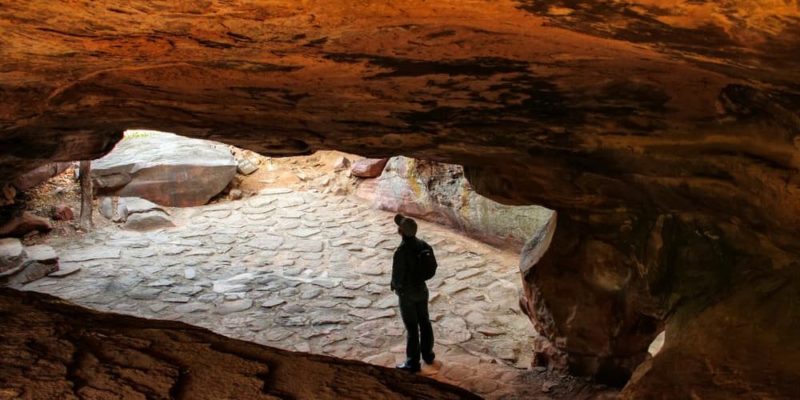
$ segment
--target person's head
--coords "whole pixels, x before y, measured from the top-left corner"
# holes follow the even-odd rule
[[[406,217],[401,214],[395,214],[394,220],[398,227],[398,232],[401,236],[406,237],[415,237],[417,230],[417,225],[416,221],[410,218]]]

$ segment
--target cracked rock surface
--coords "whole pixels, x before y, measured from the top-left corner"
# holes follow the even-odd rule
[[[396,399],[429,398],[434,399],[470,399],[478,397],[462,389],[429,379],[390,369],[325,356],[295,353],[229,338],[180,322],[147,320],[130,316],[96,312],[64,302],[49,295],[31,292],[23,293],[0,288],[0,328],[3,332],[0,342],[3,360],[0,366],[0,397],[19,399],[218,399],[225,398],[248,399],[373,399],[377,398]]]

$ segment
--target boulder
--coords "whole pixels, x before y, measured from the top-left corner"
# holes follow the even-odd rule
[[[58,263],[58,256],[54,249],[50,246],[46,245],[34,245],[32,246],[28,246],[25,250],[29,259],[40,263],[52,265]]]
[[[72,209],[68,205],[64,204],[60,204],[53,207],[52,212],[52,218],[55,220],[66,221],[70,221],[74,219],[74,213]]]
[[[43,165],[18,177],[13,181],[13,185],[20,191],[25,191],[34,187],[42,183],[59,174],[71,166],[71,163],[67,162],[56,162]]]
[[[0,282],[4,285],[13,287],[17,287],[41,278],[58,269],[58,256],[52,247],[45,245],[38,245],[26,247],[22,250],[19,241],[13,242],[14,239],[9,240],[5,238],[4,243],[0,243]]]
[[[125,198],[109,197],[101,197],[100,202],[99,212],[106,218],[115,222],[125,222],[129,213]]]
[[[195,206],[202,205],[225,188],[236,173],[237,165],[234,158],[224,146],[206,140],[190,139],[169,133],[149,131],[134,131],[128,133],[108,155],[92,163],[92,177],[98,194],[131,197],[140,197],[165,206]]]
[[[175,227],[174,223],[170,220],[168,215],[165,212],[157,210],[153,210],[151,211],[141,212],[130,214],[123,228],[130,230],[144,231],[170,227]]]
[[[365,158],[354,162],[351,169],[351,172],[353,176],[364,178],[374,178],[380,176],[389,159],[385,158],[377,159]]]
[[[12,218],[0,226],[0,237],[21,237],[31,232],[36,231],[43,233],[49,232],[52,228],[50,221],[44,218],[32,214],[26,211],[20,215],[12,217]]]
[[[125,206],[128,215],[139,213],[143,213],[156,210],[165,213],[167,213],[165,209],[158,205],[152,202],[145,199],[133,197],[127,197],[125,198],[120,198],[118,203]]]
[[[24,247],[23,246],[19,239],[13,238],[7,238],[3,239],[0,239],[0,273],[13,269],[21,263],[25,257]]]
[[[337,172],[345,170],[351,166],[351,161],[346,157],[342,156],[338,158],[337,158],[335,162],[334,161],[333,169]]]

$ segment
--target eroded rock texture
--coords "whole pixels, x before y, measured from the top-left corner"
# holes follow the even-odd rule
[[[611,382],[624,382],[644,356],[648,341],[666,324],[666,350],[629,384],[630,394],[673,379],[667,390],[691,390],[698,383],[686,377],[705,377],[702,390],[740,397],[730,382],[762,381],[763,376],[797,377],[797,336],[800,208],[797,175],[800,152],[800,14],[796,0],[723,1],[653,0],[579,2],[552,0],[455,1],[277,1],[181,2],[154,1],[70,3],[8,0],[0,10],[0,176],[9,180],[47,161],[95,158],[110,150],[125,128],[150,128],[213,139],[273,155],[302,154],[329,147],[376,158],[399,154],[465,165],[465,173],[479,192],[509,203],[544,205],[559,212],[550,252],[522,266],[527,293],[523,304],[537,327],[551,340],[541,346],[541,362],[549,359]],[[683,364],[669,355],[704,354],[701,362]],[[781,383],[774,386],[774,397],[792,397]],[[762,345],[782,360],[769,362]]]
[[[401,156],[391,158],[378,178],[365,180],[359,183],[357,195],[379,209],[401,213],[445,225],[496,246],[517,251],[554,217],[554,213],[546,208],[535,206],[506,206],[476,194],[464,177],[463,167],[456,165],[417,160]]]
[[[400,371],[322,356],[290,352],[232,339],[179,322],[145,320],[140,318],[95,312],[64,302],[45,294],[0,289],[0,326],[3,332],[0,342],[3,358],[0,368],[0,397],[20,399],[99,399],[103,398],[200,399],[236,398],[241,399],[417,399],[472,399],[477,397],[462,389]]]

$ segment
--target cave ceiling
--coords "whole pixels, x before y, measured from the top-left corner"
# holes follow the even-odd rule
[[[333,1],[79,1],[9,0],[0,11],[0,176],[11,178],[48,160],[71,160],[99,157],[110,149],[126,128],[151,128],[222,141],[273,155],[300,155],[323,149],[336,149],[371,156],[405,155],[462,164],[478,191],[508,203],[538,203],[563,211],[634,209],[708,215],[760,231],[781,231],[800,222],[796,175],[800,143],[800,10],[796,1],[773,0],[716,2],[675,0],[597,1]]]

